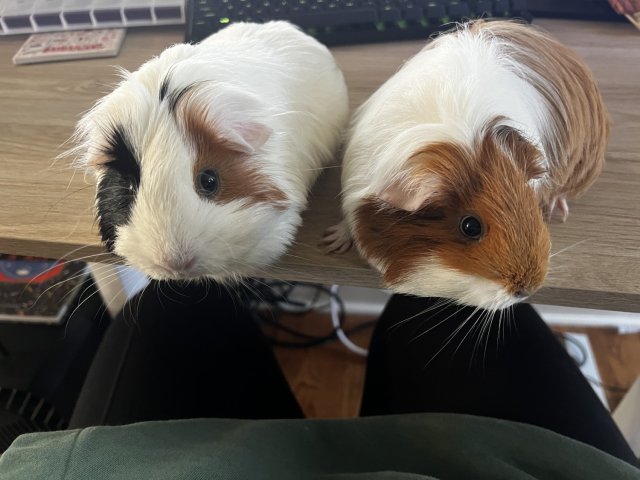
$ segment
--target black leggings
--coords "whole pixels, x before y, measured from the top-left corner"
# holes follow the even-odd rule
[[[507,419],[537,425],[589,444],[635,465],[637,460],[610,416],[576,366],[546,325],[529,305],[515,306],[510,327],[495,320],[477,343],[481,325],[470,320],[453,335],[473,309],[454,306],[433,308],[437,300],[394,295],[386,307],[375,329],[369,354],[361,416],[417,412],[456,412]],[[233,293],[216,286],[189,285],[160,285],[153,283],[141,296],[132,299],[109,329],[96,356],[71,422],[72,427],[121,424],[150,420],[207,417],[240,418],[302,418],[302,412],[293,395],[264,336]]]

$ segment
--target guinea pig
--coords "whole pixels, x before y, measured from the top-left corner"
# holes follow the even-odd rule
[[[431,41],[380,88],[357,110],[349,130],[343,161],[342,186],[343,224],[328,231],[323,240],[328,251],[344,251],[352,240],[363,257],[381,273],[385,286],[396,292],[425,296],[447,297],[464,304],[492,310],[505,308],[532,295],[545,282],[551,245],[546,219],[556,208],[566,217],[568,210],[566,199],[584,192],[593,183],[603,166],[610,125],[597,85],[585,64],[569,49],[532,26],[508,21],[478,21],[464,25]]]
[[[124,72],[122,82],[79,120],[75,135],[76,146],[70,153],[76,155],[77,166],[96,173],[96,206],[99,229],[106,248],[154,279],[188,279],[208,277],[218,280],[239,278],[275,261],[293,241],[307,201],[307,192],[324,165],[333,160],[348,118],[348,101],[345,80],[328,49],[289,23],[280,21],[263,24],[239,23],[227,27],[196,45],[184,44],[173,45],[132,73]]]

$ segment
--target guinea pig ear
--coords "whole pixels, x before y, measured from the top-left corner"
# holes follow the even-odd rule
[[[415,212],[440,195],[444,187],[444,183],[436,171],[430,168],[430,157],[428,152],[422,152],[412,157],[408,162],[404,170],[397,175],[380,189],[377,195],[380,199],[396,208],[410,212]]]
[[[251,154],[257,151],[266,143],[273,133],[271,129],[260,123],[251,121],[239,121],[235,122],[230,119],[228,120],[223,118],[216,123],[216,130],[221,139],[229,143],[232,148],[243,153]]]
[[[209,85],[205,84],[191,87],[179,109],[179,115],[183,116],[186,125],[188,129],[197,125],[209,125],[216,138],[227,145],[230,149],[243,153],[252,154],[259,150],[271,137],[273,130],[264,124],[262,119],[269,118],[268,110],[260,99],[254,96],[238,90],[234,87],[222,84]]]
[[[548,173],[544,163],[544,157],[541,151],[517,129],[506,125],[497,125],[488,132],[488,135],[492,136],[503,149],[514,158],[516,165],[522,168],[527,180],[539,179],[544,177]]]

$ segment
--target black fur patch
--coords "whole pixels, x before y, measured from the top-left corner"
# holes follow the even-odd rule
[[[97,206],[100,232],[108,250],[112,252],[116,238],[116,227],[128,223],[140,181],[140,170],[139,165],[122,126],[114,126],[108,139],[108,144],[104,151],[111,160],[103,165],[106,169],[97,188]]]
[[[173,70],[171,69],[165,76],[162,81],[160,86],[159,95],[159,99],[161,103],[166,99],[168,102],[169,111],[175,115],[175,111],[178,103],[184,95],[192,89],[197,83],[194,83],[176,91],[176,90],[169,92],[169,89],[171,81],[171,75]]]
[[[159,95],[160,102],[162,102],[165,98],[167,94],[168,89],[170,80],[169,75],[166,75],[161,84]]]
[[[174,114],[178,103],[182,97],[192,89],[194,85],[190,85],[176,92],[172,92],[169,96],[169,107],[170,111]]]

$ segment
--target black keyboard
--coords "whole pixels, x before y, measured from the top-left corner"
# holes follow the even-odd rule
[[[195,43],[233,22],[265,22],[271,20],[287,20],[299,26],[306,32],[327,45],[338,45],[416,39],[426,39],[430,34],[451,28],[451,23],[479,17],[506,18],[519,18],[530,22],[531,16],[527,10],[527,0],[470,0],[466,1],[444,0],[187,0],[186,41]]]
[[[536,18],[541,17],[551,17],[571,19],[611,21],[627,21],[625,17],[616,13],[607,0],[528,0],[528,9]]]

